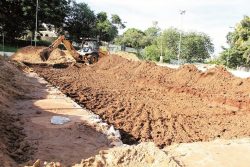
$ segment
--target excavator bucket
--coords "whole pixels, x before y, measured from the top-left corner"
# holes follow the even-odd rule
[[[40,54],[40,56],[42,60],[43,61],[47,61],[50,55],[50,53],[62,43],[64,43],[65,40],[66,42],[64,35],[62,35],[58,37],[49,47],[44,49]]]
[[[49,48],[46,48],[40,52],[40,57],[42,60],[43,61],[47,61],[49,57],[51,52],[53,51],[48,47]]]

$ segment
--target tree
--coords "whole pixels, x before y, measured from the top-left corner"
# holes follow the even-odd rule
[[[77,3],[73,1],[73,3],[71,7],[70,6],[70,11],[67,17],[66,16],[65,26],[66,24],[65,28],[69,33],[73,41],[80,41],[80,38],[83,37],[91,37],[95,36],[95,32],[96,20],[97,20],[95,15],[94,13],[89,7],[86,3]]]
[[[21,36],[25,29],[27,28],[26,23],[26,18],[24,15],[24,13],[22,7],[22,1],[5,0],[1,0],[0,3],[0,21],[1,33],[5,32],[6,34],[6,38],[12,40],[16,37],[17,37]]]
[[[170,54],[171,55],[165,55],[165,57],[174,56],[178,54],[179,37],[179,33],[177,29],[173,28],[170,28],[164,31],[163,32],[162,37],[159,38],[158,41],[158,45],[162,44],[161,43],[161,40],[163,41],[162,42],[163,48],[168,49]],[[159,39],[161,38],[163,39]]]
[[[39,0],[38,9],[38,20],[40,25],[43,23],[47,24],[51,24],[58,30],[63,27],[63,24],[66,17],[69,11],[70,7],[69,8],[70,0]],[[35,21],[36,5],[36,1],[34,0],[22,0],[22,6],[24,13],[25,16],[30,20],[28,25],[32,31],[33,30],[35,29]],[[38,27],[40,27],[39,24]]]
[[[158,37],[160,32],[160,28],[158,26],[158,22],[156,21],[154,21],[152,26],[148,28],[144,31],[145,35],[144,39],[145,41],[145,45],[147,46],[155,43],[157,38]]]
[[[7,32],[6,37],[14,40],[15,37],[19,37],[25,33],[26,33],[26,30],[35,31],[35,21],[36,5],[36,1],[32,0],[1,0],[0,3],[1,8],[0,9],[0,24],[3,28],[3,31]],[[69,5],[70,0],[39,0],[38,24],[45,23],[54,25],[57,29],[62,28],[64,21],[68,11]]]
[[[118,26],[118,28],[123,29],[126,27],[125,25],[122,21],[120,17],[116,14],[112,14],[111,17],[111,23]]]
[[[181,57],[179,57],[189,63],[196,62],[202,62],[207,58],[208,58],[211,53],[213,53],[214,49],[213,45],[211,41],[210,37],[203,33],[189,32],[186,33],[182,32],[183,36],[183,38],[181,48]],[[146,59],[153,60],[157,60],[158,62],[161,53],[162,51],[163,58],[165,62],[169,62],[172,59],[177,59],[179,40],[180,31],[174,28],[170,28],[168,29],[163,31],[159,37],[157,38],[156,43],[146,47],[145,49],[146,51],[146,56],[145,54]],[[155,52],[150,51],[154,48]]]
[[[178,50],[178,44],[179,34],[177,30],[178,29],[170,28],[168,29],[163,31],[155,40],[154,44],[150,45],[145,48],[145,58],[149,60],[158,61],[159,61],[159,59],[162,51],[163,58],[165,62],[169,62],[171,58],[172,59],[174,59],[176,57]],[[151,52],[154,48],[155,52]]]
[[[132,47],[138,49],[144,47],[145,47],[145,41],[143,40],[145,36],[145,33],[138,29],[134,28],[129,28],[128,30],[124,32],[122,36],[120,36],[117,40],[116,38],[116,43],[118,44],[127,46]]]
[[[152,44],[156,44],[156,40],[159,35],[160,29],[158,26],[158,22],[154,21],[152,26],[145,30],[144,32],[138,29],[132,28],[129,29],[120,36],[117,39],[116,37],[115,43],[124,45],[129,46],[136,48],[143,48]]]
[[[145,53],[144,57],[146,60],[159,61],[159,57],[161,53],[159,52],[161,52],[159,47],[158,46],[154,44],[155,45],[150,45],[145,47]]]
[[[120,24],[118,23],[122,21],[121,20],[118,15],[116,15],[118,20],[114,20],[110,21],[107,16],[107,13],[105,12],[101,12],[97,14],[97,18],[96,27],[97,34],[100,38],[101,40],[110,42],[111,41],[118,35],[118,28],[113,24],[111,23],[114,22],[116,24]]]
[[[212,43],[210,37],[203,33],[199,33],[191,32],[185,35],[183,40],[181,52],[181,58],[185,60],[190,63],[193,62],[202,62],[206,59],[210,57],[210,53],[211,55],[214,51],[214,48]]]
[[[221,62],[225,65],[227,65],[230,67],[234,68],[238,66],[250,66],[250,17],[248,16],[244,16],[244,17],[235,27],[234,31],[227,34],[227,42],[229,46],[229,48],[223,48],[224,50],[220,55]]]

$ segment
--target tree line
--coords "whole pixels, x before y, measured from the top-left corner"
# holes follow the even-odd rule
[[[196,62],[204,62],[214,51],[214,47],[209,36],[203,33],[193,32],[183,32],[179,30],[174,28],[170,28],[162,30],[157,26],[157,22],[153,22],[153,25],[144,31],[138,30],[140,29],[131,28],[126,31],[120,36],[115,39],[115,43],[121,45],[130,46],[139,49],[144,47],[144,52],[143,58],[147,60],[159,61],[161,54],[163,57],[164,62],[170,62],[171,59],[177,59],[177,55],[179,54],[180,34],[181,32],[182,38],[180,53],[180,59],[184,61],[189,63]]]
[[[105,11],[96,13],[85,3],[78,3],[74,0],[39,0],[38,15],[38,30],[42,30],[42,23],[46,24],[50,27],[55,29],[60,34],[64,34],[67,32],[72,41],[80,42],[82,37],[98,37],[103,41],[110,42],[125,46],[129,46],[138,49],[144,49],[144,53],[143,58],[148,60],[159,61],[160,55],[162,55],[165,62],[169,62],[172,59],[177,59],[180,41],[180,34],[182,34],[181,50],[180,55],[180,59],[190,63],[195,62],[204,62],[214,51],[214,46],[210,38],[207,34],[196,32],[183,32],[175,28],[170,28],[163,30],[159,28],[157,22],[153,22],[153,25],[144,31],[134,28],[127,29],[122,35],[118,35],[119,28],[120,29],[126,28],[121,18],[117,14],[108,15]],[[7,41],[11,41],[16,38],[19,38],[31,31],[34,38],[35,26],[36,4],[36,0],[0,0],[0,34],[4,33]],[[245,16],[234,28],[234,31],[228,33],[227,38],[228,48],[223,47],[223,51],[216,60],[216,63],[225,65],[234,68],[238,66],[250,66],[250,20],[249,16]]]
[[[235,68],[240,66],[249,67],[250,67],[250,17],[248,16],[244,16],[242,20],[238,23],[235,26],[233,31],[228,33],[227,36],[227,42],[229,46],[228,48],[224,47],[223,48],[223,52],[222,52],[217,60],[217,63],[225,65],[231,68]]]
[[[95,37],[99,36],[101,40],[108,41],[112,41],[118,34],[118,28],[126,28],[119,16],[113,13],[110,18],[108,16],[106,12],[101,12],[96,14],[86,3],[78,3],[73,0],[39,0],[38,13],[38,30],[42,30],[42,22],[54,28],[59,34],[63,34],[68,31],[70,37],[75,41],[80,41],[80,37]],[[27,31],[31,31],[34,37],[35,30],[36,4],[36,0],[0,0],[0,33],[5,33],[7,40],[12,40],[21,37],[27,33]]]

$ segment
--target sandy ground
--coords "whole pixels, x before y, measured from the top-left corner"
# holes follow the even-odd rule
[[[250,100],[250,80],[236,78],[225,69],[221,67],[215,68],[202,72],[192,65],[183,66],[177,69],[173,69],[160,67],[153,63],[147,62],[140,62],[130,61],[117,56],[111,56],[102,59],[94,65],[88,66],[62,68],[58,69],[54,68],[45,68],[37,67],[36,71],[54,85],[59,86],[61,91],[71,97],[84,106],[98,114],[122,132],[122,138],[124,142],[129,144],[144,141],[154,141],[158,146],[163,147],[175,143],[206,141],[210,141],[219,138],[227,139],[245,137],[250,136],[250,108],[249,104]]]
[[[25,140],[30,143],[31,143],[34,148],[34,152],[30,161],[30,163],[39,158],[43,164],[43,161],[51,161],[60,162],[66,165],[71,165],[81,161],[81,159],[87,158],[94,155],[100,151],[98,150],[104,149],[109,147],[110,142],[105,134],[99,132],[93,127],[85,123],[82,121],[90,116],[88,112],[84,113],[83,109],[75,104],[72,100],[64,96],[62,93],[51,86],[46,84],[41,78],[37,78],[33,73],[27,75],[30,79],[31,93],[25,95],[31,98],[29,98],[16,101],[15,106],[14,106],[18,114],[22,115],[24,132],[27,136]],[[57,115],[58,115],[70,118],[70,122],[63,125],[54,125],[50,123],[51,117]]]

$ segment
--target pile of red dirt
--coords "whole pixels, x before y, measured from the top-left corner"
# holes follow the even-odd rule
[[[31,150],[30,144],[26,142],[24,138],[26,137],[23,131],[22,124],[22,120],[20,119],[20,115],[16,114],[17,113],[12,112],[12,108],[14,99],[25,98],[25,93],[27,90],[19,85],[21,83],[25,81],[24,76],[14,65],[9,63],[3,59],[0,59],[0,95],[1,93],[0,100],[0,165],[7,166],[17,166],[17,163],[21,163],[27,161],[31,154]]]
[[[117,128],[121,130],[123,142],[128,143],[133,143],[139,141],[153,141],[160,146],[168,145],[172,143],[176,143],[200,141],[208,141],[217,138],[224,138],[224,139],[247,136],[250,136],[250,98],[250,79],[242,79],[234,77],[223,68],[219,67],[209,70],[205,74],[192,65],[185,65],[178,69],[172,69],[164,67],[160,67],[153,63],[149,62],[140,62],[132,61],[116,56],[110,56],[104,57],[94,65],[78,67],[70,67],[62,69],[35,67],[35,70],[42,76],[54,85],[59,86],[61,91],[73,98],[79,103],[92,110]]]
[[[58,49],[55,49],[51,52],[49,57],[47,61],[43,61],[41,57],[41,54],[44,49],[46,49],[46,47],[40,47],[28,46],[18,50],[11,58],[12,60],[29,64],[58,64],[62,63],[75,62],[75,60],[70,54],[68,51],[64,51],[57,48]]]

